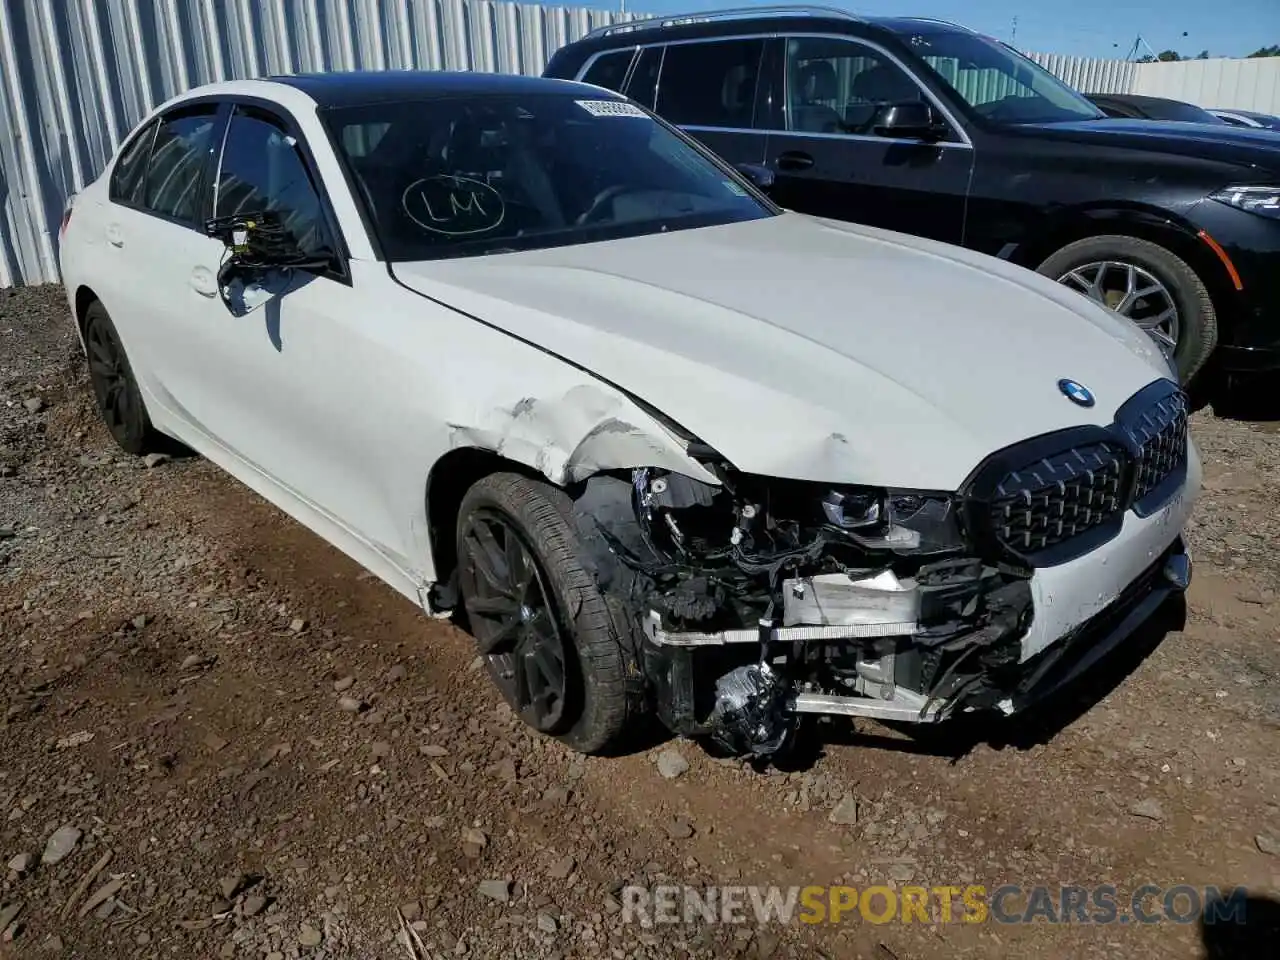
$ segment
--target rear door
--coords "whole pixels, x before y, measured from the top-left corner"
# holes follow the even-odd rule
[[[766,136],[756,123],[756,104],[766,40],[759,37],[729,37],[672,43],[643,49],[632,70],[627,89],[628,95],[654,110],[666,120],[686,130],[731,164],[763,162]]]
[[[101,229],[106,266],[97,291],[112,318],[150,405],[157,403],[172,411],[175,397],[186,392],[184,384],[203,374],[181,320],[207,298],[213,278],[193,276],[192,265],[215,242],[203,234],[202,225],[208,214],[210,173],[224,115],[217,102],[183,104],[163,114],[116,166]]]
[[[769,54],[768,86],[782,95],[767,98],[768,109],[760,124],[769,127],[766,163],[777,175],[772,196],[783,207],[820,216],[852,221],[956,243],[963,239],[965,208],[974,152],[956,123],[948,121],[948,131],[938,143],[879,136],[874,129],[877,114],[883,106],[912,101],[926,102],[944,119],[943,109],[893,55],[877,46],[851,37],[790,36],[775,41]]]

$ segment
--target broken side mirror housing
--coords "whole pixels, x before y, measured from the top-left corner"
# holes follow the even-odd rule
[[[922,101],[916,100],[886,105],[879,109],[873,123],[873,129],[877,136],[907,139],[915,139],[932,142],[942,139],[947,133],[947,126],[938,116],[932,105]]]
[[[251,288],[261,287],[265,289],[279,284],[271,280],[271,275],[296,270],[320,270],[333,265],[333,256],[327,252],[312,254],[303,251],[286,228],[280,215],[272,211],[257,211],[209,219],[204,224],[206,234],[221,241],[227,250],[217,273],[217,286],[227,308],[237,315],[247,312],[245,293]]]

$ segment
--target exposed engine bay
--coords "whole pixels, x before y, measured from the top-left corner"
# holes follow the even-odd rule
[[[676,734],[708,737],[729,753],[765,756],[780,750],[804,713],[830,713],[908,721],[939,721],[956,710],[993,707],[1009,693],[1023,635],[1032,615],[1031,569],[982,559],[967,545],[960,505],[952,494],[835,486],[743,475],[727,467],[708,465],[722,481],[720,487],[657,469],[597,474],[575,491],[576,520],[602,590],[624,603],[642,626],[642,667],[659,717]]]

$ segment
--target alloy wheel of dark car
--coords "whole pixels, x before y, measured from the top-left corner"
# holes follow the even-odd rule
[[[566,702],[566,663],[565,640],[539,564],[510,521],[496,511],[482,510],[471,516],[461,538],[460,581],[470,628],[504,697],[523,720],[541,732],[556,732],[564,718]]]
[[[1085,264],[1073,268],[1057,278],[1059,282],[1082,293],[1128,319],[1150,336],[1167,356],[1174,356],[1181,332],[1181,321],[1177,305],[1171,293],[1163,283],[1149,271],[1133,263],[1114,260],[1104,260]]]
[[[1146,332],[1176,368],[1178,381],[1188,389],[1211,356],[1217,344],[1217,312],[1204,282],[1189,263],[1169,249],[1151,241],[1125,235],[1097,235],[1068,244],[1046,258],[1036,270],[1120,314]]]

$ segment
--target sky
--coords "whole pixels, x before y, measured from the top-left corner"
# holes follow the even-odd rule
[[[1051,3],[1040,0],[867,0],[851,3],[840,0],[818,0],[825,5],[836,6],[864,14],[928,16],[954,21],[1006,41],[1013,40],[1020,49],[1069,55],[1122,58],[1129,54],[1139,34],[1156,52],[1172,49],[1192,58],[1207,49],[1212,56],[1241,57],[1263,46],[1280,44],[1280,0],[1055,0]],[[628,10],[659,14],[751,5],[751,0],[626,0]],[[617,8],[607,0],[587,0],[585,5]]]

